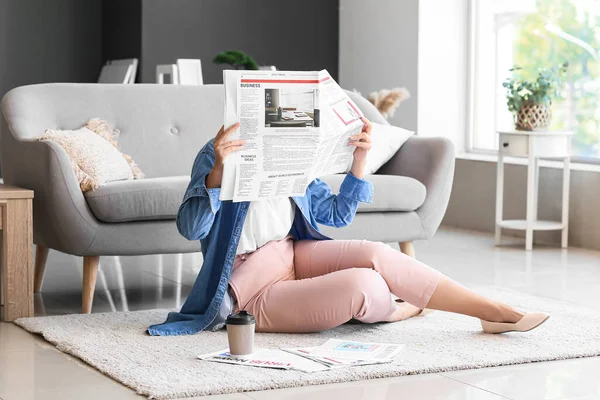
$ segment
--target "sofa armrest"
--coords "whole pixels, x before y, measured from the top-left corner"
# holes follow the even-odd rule
[[[425,185],[427,192],[425,203],[416,211],[420,218],[427,238],[431,238],[438,228],[447,209],[453,181],[455,161],[453,144],[450,140],[443,138],[427,138],[414,136],[409,139],[391,159],[377,171],[377,174],[406,176],[416,179]]]
[[[34,242],[66,253],[83,256],[93,242],[99,227],[98,222],[92,214],[80,189],[71,161],[63,148],[56,143],[49,141],[16,141],[9,132],[5,132],[2,137],[2,169],[5,183],[34,190],[33,212],[34,216]],[[3,124],[3,129],[8,129],[7,125]]]

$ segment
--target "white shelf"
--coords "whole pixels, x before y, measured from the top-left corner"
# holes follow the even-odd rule
[[[572,131],[539,131],[541,130],[534,131],[512,130],[503,130],[497,132],[500,134],[511,135],[534,136],[573,136],[574,132]]]
[[[564,226],[563,227],[563,223],[555,221],[548,221],[538,220],[533,222],[532,227],[533,230],[562,230]],[[504,220],[497,225],[505,229],[522,230],[527,230],[527,220]]]
[[[567,248],[568,242],[569,195],[570,173],[570,161],[572,132],[512,131],[499,131],[497,175],[496,190],[496,218],[495,241],[497,245],[501,244],[501,229],[509,229],[525,231],[525,250],[533,250],[534,231],[546,231],[561,230],[561,248]],[[562,213],[561,221],[546,221],[538,220],[539,172],[540,158],[563,158]],[[526,218],[519,220],[504,220],[503,215],[504,181],[504,156],[521,157],[527,157],[527,176],[526,189],[527,195]]]

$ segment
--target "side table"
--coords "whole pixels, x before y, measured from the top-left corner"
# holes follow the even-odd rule
[[[7,185],[0,184],[0,225],[2,240],[0,272],[0,280],[4,304],[3,315],[4,321],[12,321],[21,317],[29,317],[34,315],[33,296],[33,263],[32,200],[35,193],[31,190],[23,189]]]
[[[561,246],[565,249],[568,245],[569,193],[570,171],[571,139],[574,132],[528,131],[499,131],[499,147],[497,169],[496,211],[496,220],[495,239],[496,245],[500,244],[502,228],[520,230],[526,230],[526,250],[532,250],[533,244],[533,232],[537,230],[562,230]],[[562,221],[543,221],[537,219],[539,176],[539,158],[562,159],[564,163],[563,174],[562,205]],[[526,220],[503,220],[504,170],[504,156],[528,157],[527,184],[527,203]]]

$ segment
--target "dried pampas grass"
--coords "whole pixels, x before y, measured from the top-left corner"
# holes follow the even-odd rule
[[[374,104],[381,114],[387,119],[393,116],[400,103],[411,97],[410,94],[406,88],[399,88],[390,89],[392,90],[384,89],[370,93],[367,98],[372,104]]]

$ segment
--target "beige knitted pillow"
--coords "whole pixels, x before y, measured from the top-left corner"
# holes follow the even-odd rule
[[[38,140],[45,141],[55,141],[64,148],[70,158],[81,189],[84,192],[95,189],[106,183],[119,180],[138,179],[143,178],[143,174],[131,157],[119,151],[116,139],[118,135],[110,124],[99,119],[92,119],[82,128],[75,130],[47,130]]]

